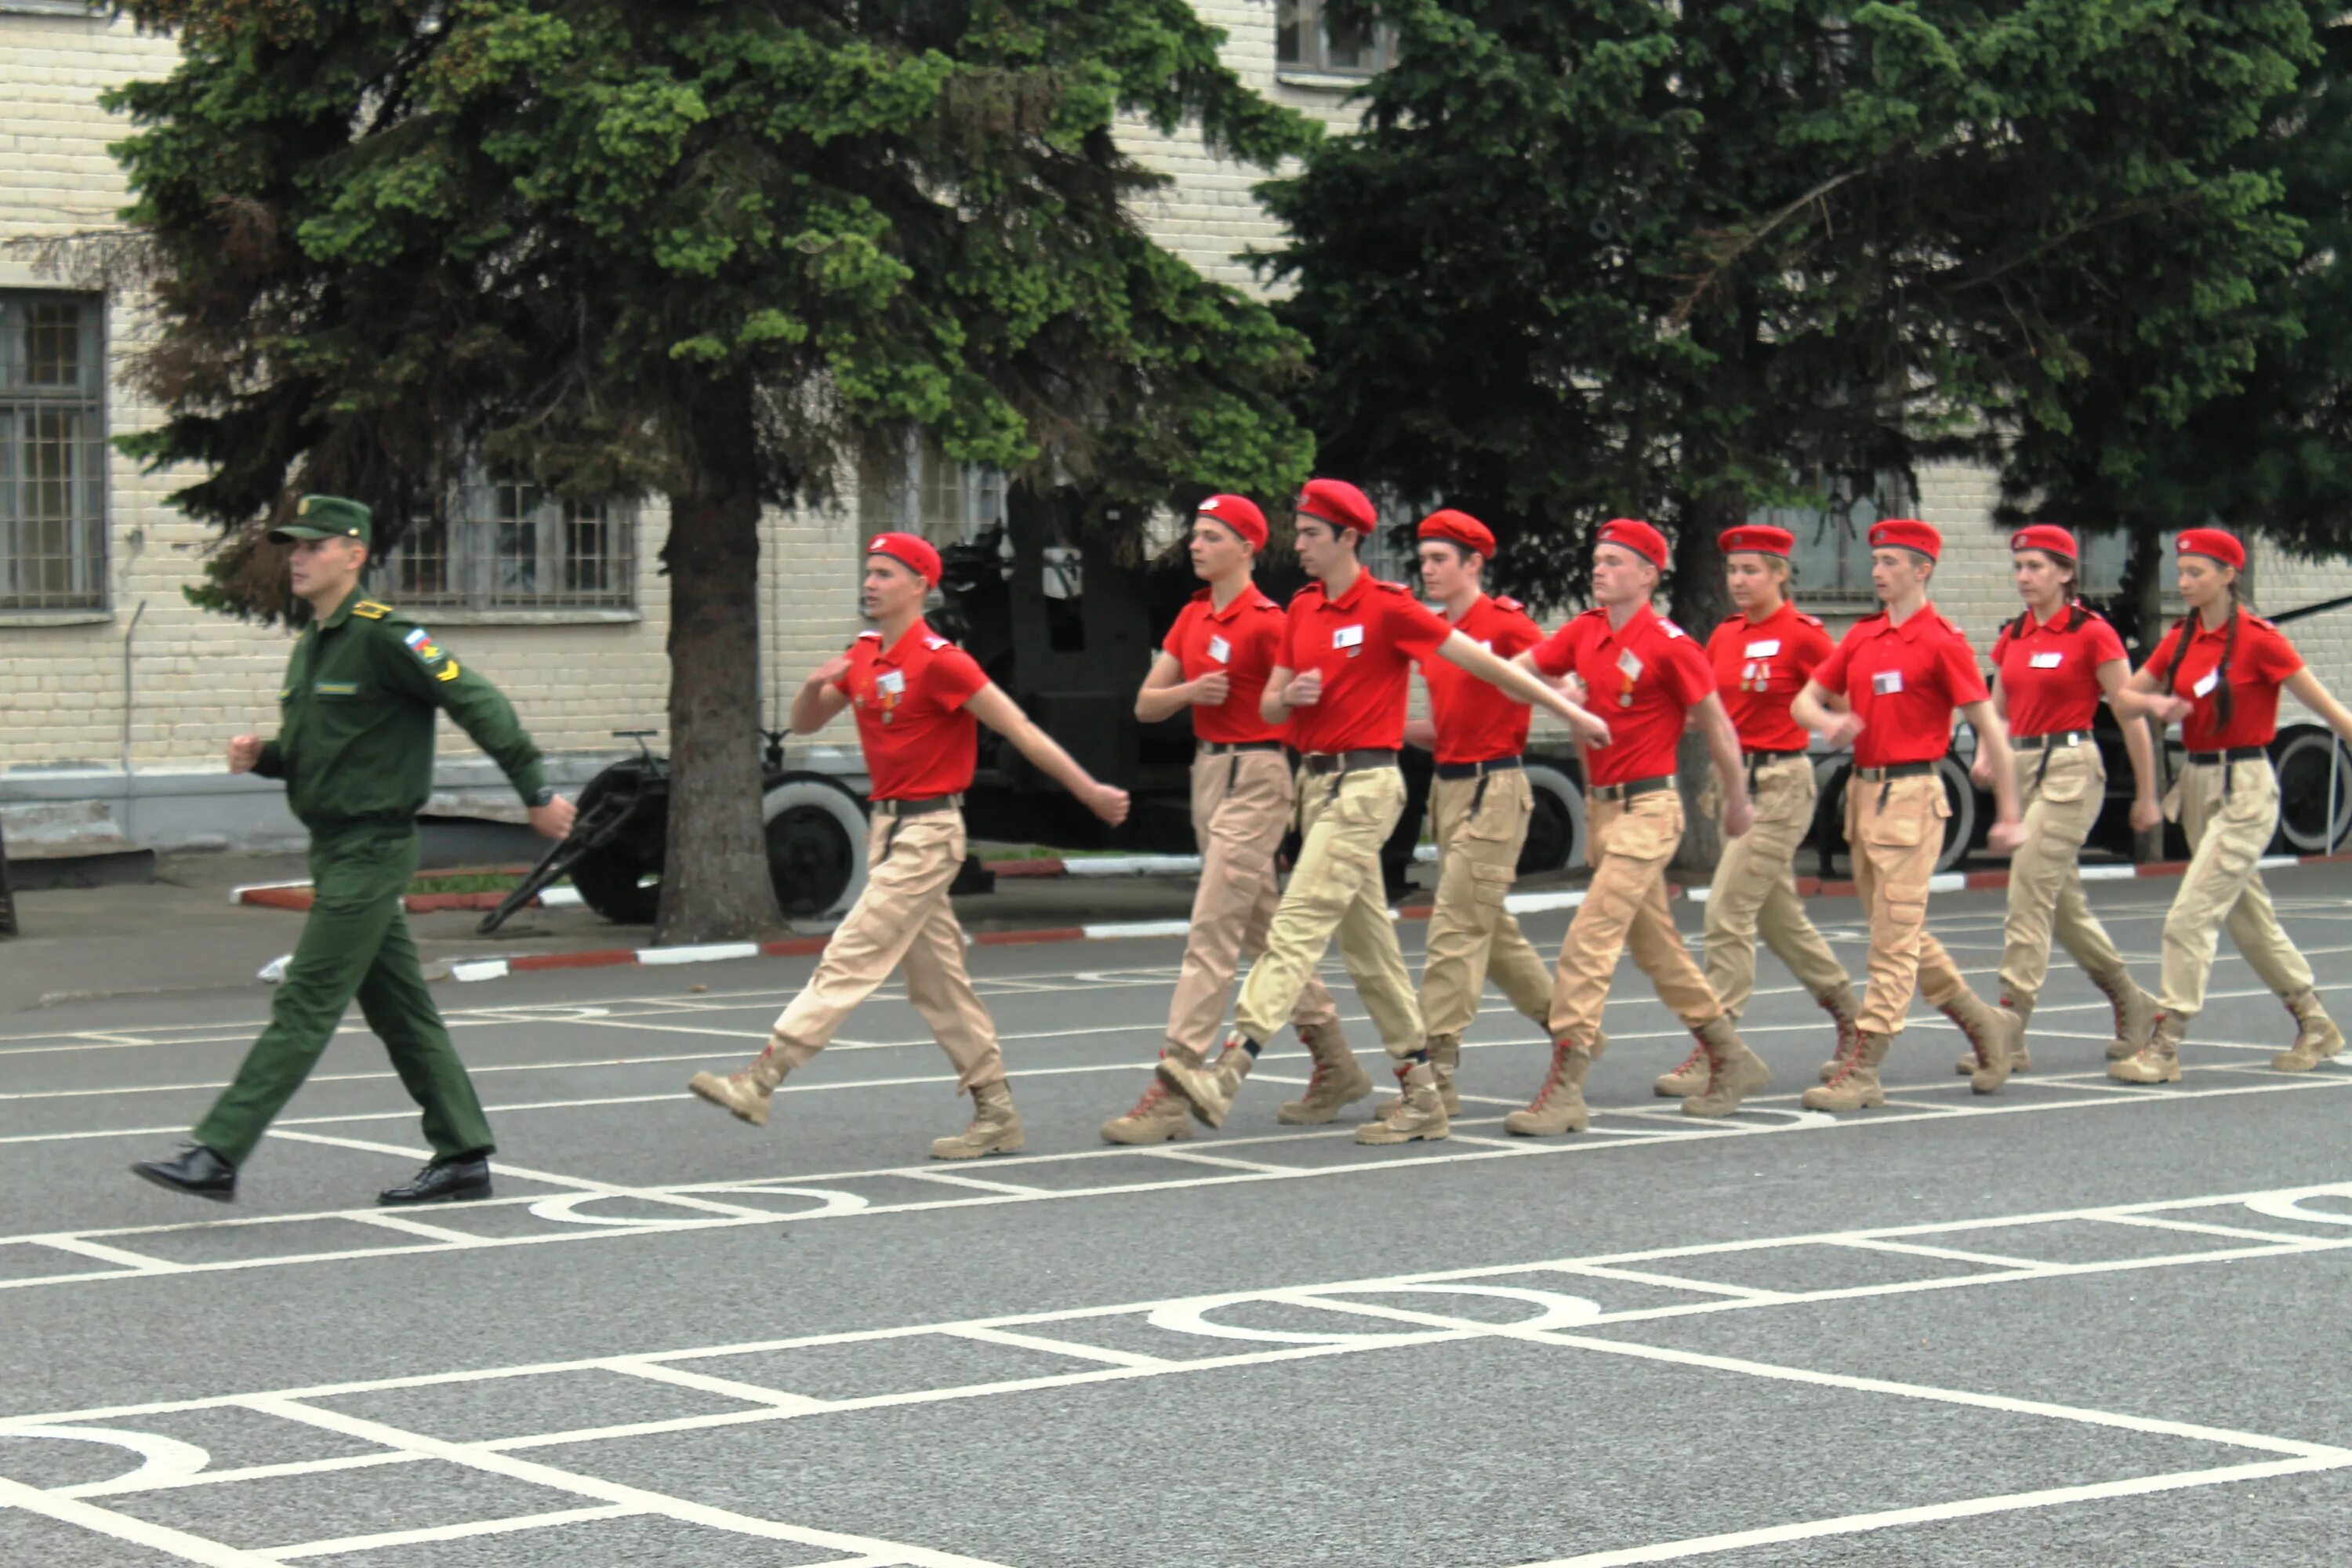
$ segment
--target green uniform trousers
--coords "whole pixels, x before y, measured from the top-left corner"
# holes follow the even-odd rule
[[[423,1131],[436,1156],[491,1152],[494,1142],[484,1111],[428,993],[401,902],[415,872],[418,846],[413,828],[358,828],[313,838],[310,854],[316,898],[272,1006],[272,1016],[229,1086],[194,1131],[195,1140],[234,1165],[243,1165],[272,1121],[313,1069],[355,995],[369,1026],[381,1038],[407,1092],[423,1110]]]

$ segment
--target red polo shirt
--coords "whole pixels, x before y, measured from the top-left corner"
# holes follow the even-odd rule
[[[1212,589],[1201,589],[1185,605],[1160,647],[1178,660],[1186,682],[1220,669],[1229,676],[1228,698],[1222,705],[1191,707],[1192,721],[1197,740],[1226,743],[1283,741],[1288,726],[1265,722],[1260,715],[1260,699],[1269,673],[1281,656],[1284,624],[1283,610],[1251,582],[1222,611],[1213,606]]]
[[[1937,760],[1948,751],[1953,710],[1966,703],[1986,700],[1989,695],[1971,647],[1962,633],[1927,604],[1898,627],[1882,612],[1859,621],[1811,679],[1831,693],[1844,695],[1865,726],[1853,746],[1856,766],[1877,767]]]
[[[2270,623],[2241,609],[2236,614],[2238,631],[2228,682],[2232,700],[2232,715],[2225,726],[2221,719],[2219,667],[2231,623],[2216,630],[2205,630],[2200,616],[2189,616],[2191,644],[2170,689],[2194,704],[2181,729],[2184,747],[2195,752],[2270,743],[2275,735],[2280,689],[2305,663],[2289,640]],[[2162,680],[2169,670],[2182,628],[2178,623],[2162,639],[2143,668]]]
[[[2040,622],[2028,611],[2020,633],[2017,620],[2004,624],[1990,656],[1999,682],[2005,694],[2011,732],[2021,738],[2070,731],[2089,731],[2104,693],[2097,673],[2102,665],[2127,658],[2120,638],[2109,622],[2096,613],[2068,605],[2051,622]]]
[[[1584,760],[1592,784],[1612,784],[1673,773],[1688,710],[1715,692],[1715,679],[1706,656],[1680,627],[1655,614],[1644,603],[1622,627],[1612,627],[1607,611],[1599,607],[1574,617],[1533,650],[1532,660],[1541,672],[1554,678],[1574,671],[1587,687],[1586,706],[1609,723],[1612,738],[1608,745],[1584,750]]]
[[[1431,716],[1436,731],[1435,760],[1441,763],[1480,763],[1522,754],[1527,747],[1532,709],[1493,685],[1439,657],[1423,658],[1420,666],[1429,691]],[[1541,642],[1543,634],[1515,599],[1480,595],[1452,626],[1507,661]]]
[[[1310,583],[1289,602],[1281,665],[1297,674],[1318,669],[1324,678],[1318,702],[1291,711],[1291,743],[1303,752],[1402,748],[1410,671],[1414,662],[1433,653],[1454,629],[1412,597],[1402,585],[1379,581],[1361,570],[1352,584],[1336,599],[1328,598],[1321,582]]]
[[[964,705],[990,681],[976,661],[919,618],[896,645],[885,649],[880,631],[862,632],[848,651],[848,668],[835,686],[850,697],[875,800],[915,800],[963,792],[971,787],[976,764],[977,721]]]
[[[1784,601],[1771,615],[1754,622],[1742,614],[1725,619],[1709,637],[1706,651],[1717,686],[1744,750],[1798,752],[1810,746],[1810,736],[1790,716],[1790,705],[1811,674],[1834,650],[1822,622]]]

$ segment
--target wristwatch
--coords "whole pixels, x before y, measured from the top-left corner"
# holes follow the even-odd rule
[[[558,794],[552,785],[543,785],[528,796],[528,805],[533,808],[544,807],[552,804]]]

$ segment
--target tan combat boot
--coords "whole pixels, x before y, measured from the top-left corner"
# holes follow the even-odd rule
[[[2294,1072],[2310,1070],[2321,1061],[2333,1057],[2343,1048],[2344,1041],[2341,1032],[2326,1014],[2315,991],[2307,989],[2284,999],[2286,1006],[2298,1024],[2298,1035],[2291,1049],[2273,1058],[2271,1064],[2277,1070]]]
[[[1519,1136],[1549,1136],[1583,1131],[1590,1123],[1590,1112],[1582,1095],[1582,1086],[1592,1063],[1593,1054],[1566,1039],[1555,1042],[1551,1067],[1542,1086],[1528,1108],[1510,1112],[1503,1119],[1506,1131]]]
[[[1460,1036],[1430,1036],[1427,1047],[1441,1100],[1449,1118],[1459,1116],[1462,1109],[1456,1081],[1460,1055]],[[1405,1106],[1405,1097],[1401,1094],[1384,1100],[1375,1110],[1376,1119],[1385,1120]]]
[[[2009,1074],[2028,1072],[2032,1065],[2028,1047],[2024,1042],[2024,1029],[2036,1005],[2036,997],[2018,996],[2004,991],[1999,1007],[2015,1016],[2018,1026],[2009,1041]],[[1976,1051],[1972,1048],[1957,1058],[1954,1070],[1960,1076],[1974,1078],[1983,1064]]]
[[[2118,1060],[2137,1054],[2147,1046],[2158,1016],[2155,998],[2137,984],[2126,971],[2107,976],[2092,975],[2093,983],[2107,996],[2115,1016],[2115,1034],[2105,1052],[2108,1060]]]
[[[1824,1083],[1833,1079],[1843,1064],[1857,1049],[1859,1036],[1858,1017],[1860,1004],[1850,984],[1841,984],[1833,990],[1816,998],[1817,1004],[1831,1016],[1836,1029],[1837,1046],[1833,1057],[1822,1065],[1821,1075]]]
[[[1860,1032],[1853,1053],[1843,1059],[1839,1073],[1827,1083],[1806,1089],[1800,1101],[1805,1109],[1832,1111],[1850,1111],[1883,1106],[1885,1100],[1878,1071],[1891,1047],[1891,1037],[1881,1034]]]
[[[1006,1082],[1001,1079],[973,1086],[971,1092],[974,1107],[972,1119],[961,1133],[935,1140],[929,1152],[932,1158],[945,1160],[977,1158],[987,1154],[1015,1152],[1024,1145],[1024,1132]]]
[[[1402,1090],[1398,1110],[1387,1116],[1359,1125],[1354,1139],[1360,1145],[1388,1145],[1417,1141],[1441,1141],[1450,1136],[1450,1122],[1432,1062],[1400,1063],[1397,1073]]]
[[[1305,1096],[1278,1107],[1276,1120],[1285,1125],[1320,1125],[1333,1121],[1342,1109],[1371,1092],[1372,1086],[1336,1024],[1309,1030],[1302,1026],[1297,1031],[1314,1063]],[[1246,1051],[1233,1047],[1226,1054],[1246,1056]]]
[[[2173,1015],[2158,1013],[2147,1045],[2133,1056],[2109,1062],[2106,1076],[2117,1081],[2144,1084],[2157,1084],[2180,1081],[2181,1074],[2178,1049],[2185,1036],[2186,1021]]]
[[[1770,1080],[1769,1068],[1744,1044],[1729,1016],[1720,1016],[1696,1031],[1707,1067],[1708,1079],[1702,1091],[1684,1100],[1681,1109],[1685,1115],[1704,1118],[1724,1118],[1736,1112],[1745,1096],[1765,1086]]]
[[[694,1073],[688,1087],[692,1093],[730,1111],[735,1117],[759,1127],[768,1123],[772,1094],[796,1062],[793,1061],[784,1042],[772,1037],[770,1044],[747,1069],[723,1077],[706,1071]]]
[[[1139,1145],[1189,1139],[1193,1136],[1192,1121],[1189,1107],[1183,1098],[1155,1078],[1129,1112],[1103,1122],[1100,1131],[1105,1141],[1113,1144]]]
[[[1654,1094],[1661,1098],[1685,1098],[1706,1092],[1710,1078],[1707,1051],[1704,1040],[1696,1042],[1680,1065],[1654,1079]]]
[[[1156,1068],[1159,1078],[1188,1103],[1192,1114],[1207,1126],[1221,1127],[1229,1111],[1242,1079],[1246,1078],[1254,1060],[1238,1035],[1230,1037],[1216,1064],[1210,1064],[1203,1056],[1184,1047],[1172,1047],[1163,1054]]]
[[[1972,991],[1965,988],[1940,1008],[1961,1030],[1974,1047],[1977,1064],[1969,1078],[1973,1093],[1987,1094],[1997,1092],[2011,1074],[2014,1050],[2021,1037],[2021,1025],[2017,1016],[2005,1007],[1991,1007]]]

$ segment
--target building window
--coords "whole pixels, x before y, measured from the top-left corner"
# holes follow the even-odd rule
[[[95,297],[0,293],[0,610],[101,609],[105,601],[106,441],[104,399],[103,303]]]
[[[2088,599],[2106,599],[2121,593],[2131,546],[2129,536],[2116,530],[2076,531],[2083,554],[2079,563],[2079,592]],[[2176,583],[2177,553],[2175,538],[2168,533],[2163,540],[2158,574],[2162,601],[2168,605],[2179,603]]]
[[[1885,517],[1899,515],[1904,504],[1904,488],[1898,477],[1884,476],[1873,494],[1854,495],[1850,485],[1835,486],[1819,507],[1766,507],[1751,510],[1749,521],[1785,528],[1796,537],[1791,557],[1794,595],[1805,603],[1875,602],[1871,578],[1871,552],[1867,541],[1869,527]]]
[[[1276,56],[1278,66],[1311,73],[1368,76],[1393,65],[1396,50],[1395,28],[1376,22],[1363,0],[1276,0]]]
[[[864,532],[899,531],[914,533],[940,547],[969,542],[1007,521],[1004,475],[948,458],[932,439],[919,433],[909,438],[903,466],[866,468],[862,477],[858,510]]]
[[[417,521],[373,572],[374,590],[404,605],[484,611],[614,609],[634,608],[635,579],[635,513],[625,505],[563,501],[526,482],[497,480],[467,485],[446,514]]]

